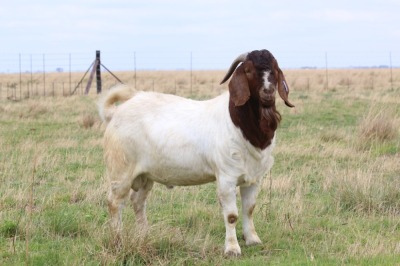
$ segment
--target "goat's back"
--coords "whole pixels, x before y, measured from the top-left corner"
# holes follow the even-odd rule
[[[193,185],[215,181],[215,163],[217,154],[216,150],[219,145],[223,144],[222,138],[228,135],[233,126],[230,120],[228,109],[228,94],[226,93],[216,98],[205,101],[197,101],[172,95],[150,92],[136,92],[134,96],[123,104],[119,105],[106,129],[105,139],[119,140],[117,146],[114,140],[109,144],[105,143],[105,149],[114,149],[118,147],[124,155],[126,160],[131,164],[140,165],[141,169],[155,181],[169,185]]]

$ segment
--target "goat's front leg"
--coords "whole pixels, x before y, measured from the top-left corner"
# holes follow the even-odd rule
[[[256,199],[258,192],[258,187],[257,183],[247,187],[240,187],[241,196],[242,200],[242,204],[243,226],[243,232],[244,238],[246,242],[246,245],[251,245],[260,244],[261,241],[256,232],[253,221],[253,212],[255,207]]]
[[[226,232],[225,243],[225,247],[224,254],[230,256],[238,256],[242,253],[237,239],[236,230],[236,226],[238,219],[238,210],[236,204],[236,184],[228,181],[223,177],[218,180],[218,195],[219,201],[221,205],[225,224]]]

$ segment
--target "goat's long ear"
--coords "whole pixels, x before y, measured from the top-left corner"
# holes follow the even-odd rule
[[[286,81],[283,73],[279,67],[276,61],[275,59],[273,64],[274,66],[274,73],[277,81],[278,91],[278,92],[280,96],[288,107],[295,107],[294,105],[289,102],[288,98],[289,92],[289,88]]]
[[[243,64],[236,69],[236,70],[233,74],[228,86],[229,87],[230,99],[234,102],[235,106],[241,106],[245,104],[248,100],[250,97],[250,91],[248,82],[247,78]]]

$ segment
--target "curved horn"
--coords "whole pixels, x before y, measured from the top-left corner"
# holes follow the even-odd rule
[[[236,68],[240,62],[241,63],[244,62],[246,60],[248,53],[248,52],[240,55],[234,60],[229,69],[223,80],[222,80],[220,84],[222,84],[228,80],[233,73]]]

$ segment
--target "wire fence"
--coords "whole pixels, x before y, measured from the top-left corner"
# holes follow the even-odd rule
[[[206,70],[218,70],[224,72],[229,66],[233,59],[231,54],[218,52],[145,52],[113,53],[105,52],[101,54],[102,72],[102,87],[107,88],[117,83],[113,73],[124,82],[142,90],[155,90],[178,94],[191,95],[198,93],[206,82],[202,74]],[[85,71],[89,72],[95,57],[95,53],[25,54],[0,54],[0,99],[20,100],[35,97],[49,97],[66,96],[97,92],[92,88],[96,82],[91,83],[90,75],[84,76]],[[400,62],[400,54],[388,52],[366,53],[292,53],[275,54],[279,61],[281,67],[285,69],[315,69],[320,71],[319,75],[325,88],[339,84],[350,86],[354,81],[348,76],[337,82],[332,82],[336,77],[331,77],[334,69],[338,68],[359,69],[377,69],[381,72],[368,76],[368,86],[376,86],[377,75],[383,71],[387,77],[386,84],[391,87],[397,86],[397,66]],[[296,78],[297,86],[310,88],[315,82],[308,77]],[[181,77],[176,79],[171,83],[168,79],[168,75],[162,79],[156,76],[162,76],[169,71],[182,72]],[[213,88],[219,88],[219,80],[215,79],[207,81],[207,86],[211,82]]]

